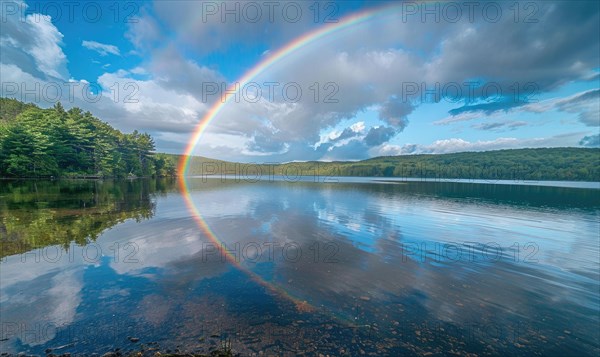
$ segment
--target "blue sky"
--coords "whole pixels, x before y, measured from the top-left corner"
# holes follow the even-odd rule
[[[1,63],[2,95],[48,107],[59,99],[65,107],[79,106],[123,131],[144,130],[155,137],[158,151],[181,153],[191,139],[195,127],[219,98],[208,88],[236,83],[243,74],[293,39],[359,11],[388,6],[370,19],[328,35],[294,51],[251,80],[258,86],[245,88],[240,100],[228,103],[208,127],[193,151],[198,155],[240,161],[279,162],[297,160],[356,160],[382,155],[492,150],[513,147],[599,146],[600,89],[600,12],[598,2],[533,2],[534,6],[515,9],[512,3],[487,1],[442,3],[424,2],[324,1],[278,1],[270,3],[247,1],[125,1],[57,2],[51,1],[2,1]],[[294,100],[289,97],[298,87],[303,94]],[[277,83],[271,98],[268,83]],[[440,97],[433,101],[427,89]],[[76,87],[70,96],[68,86]]]

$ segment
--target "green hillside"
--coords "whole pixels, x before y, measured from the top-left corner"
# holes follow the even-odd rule
[[[292,179],[298,176],[318,176],[322,177],[333,176],[443,178],[483,179],[600,181],[600,149],[594,148],[537,148],[535,149],[520,149],[428,155],[411,155],[380,157],[354,162],[343,161],[337,162],[299,162],[276,165],[258,164],[242,164],[199,158],[191,159],[187,175],[205,175],[226,173],[250,179],[257,176],[258,169],[263,178],[269,175],[283,175]]]

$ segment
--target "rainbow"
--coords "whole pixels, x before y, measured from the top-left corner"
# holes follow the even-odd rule
[[[239,79],[231,84],[228,88],[224,100],[216,101],[206,114],[196,126],[192,139],[188,144],[178,166],[178,171],[180,176],[179,183],[188,208],[192,213],[195,220],[200,228],[216,247],[223,247],[222,243],[207,224],[191,199],[188,186],[185,178],[193,152],[203,133],[212,120],[214,120],[235,93],[235,88],[241,88],[255,77],[277,62],[311,43],[342,30],[366,21],[378,15],[386,13],[400,5],[396,4],[386,5],[355,13],[341,19],[337,22],[326,25],[298,37],[268,56],[249,70]],[[286,291],[266,281],[262,277],[241,265],[233,254],[224,248],[221,253],[233,265],[248,274],[251,279],[272,292],[293,302],[300,311],[310,311],[314,309],[309,303],[292,296]]]
[[[234,96],[236,84],[240,88],[251,81],[252,79],[283,58],[313,42],[344,29],[366,21],[377,15],[398,7],[397,3],[359,12],[348,16],[335,23],[328,24],[298,37],[268,56],[244,74],[243,76],[228,87],[224,100],[218,100],[209,110],[196,126],[193,137],[186,148],[185,153],[180,162],[178,168],[180,175],[185,176],[194,148],[199,141],[204,131],[210,123],[228,103],[230,98]]]

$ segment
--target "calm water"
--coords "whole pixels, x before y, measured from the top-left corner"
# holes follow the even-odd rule
[[[268,355],[395,355],[440,354],[597,355],[600,351],[599,243],[600,189],[445,182],[376,182],[369,179],[340,180],[336,183],[286,182],[239,182],[190,178],[186,194],[175,181],[98,181],[22,182],[0,181],[0,238],[2,245],[0,268],[1,352],[43,354],[48,347],[55,353],[104,353],[112,350],[181,351],[206,353],[226,343],[236,352],[247,356],[264,350]]]

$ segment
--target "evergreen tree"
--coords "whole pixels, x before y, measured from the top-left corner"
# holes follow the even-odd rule
[[[130,134],[125,134],[78,108],[73,108],[66,112],[60,103],[49,109],[41,109],[33,105],[21,103],[11,99],[0,98],[0,172],[0,176],[27,177],[72,176],[124,177],[131,176],[158,176],[175,175],[175,158],[163,155],[158,158],[154,155],[155,145],[153,139],[149,134],[136,131]]]

